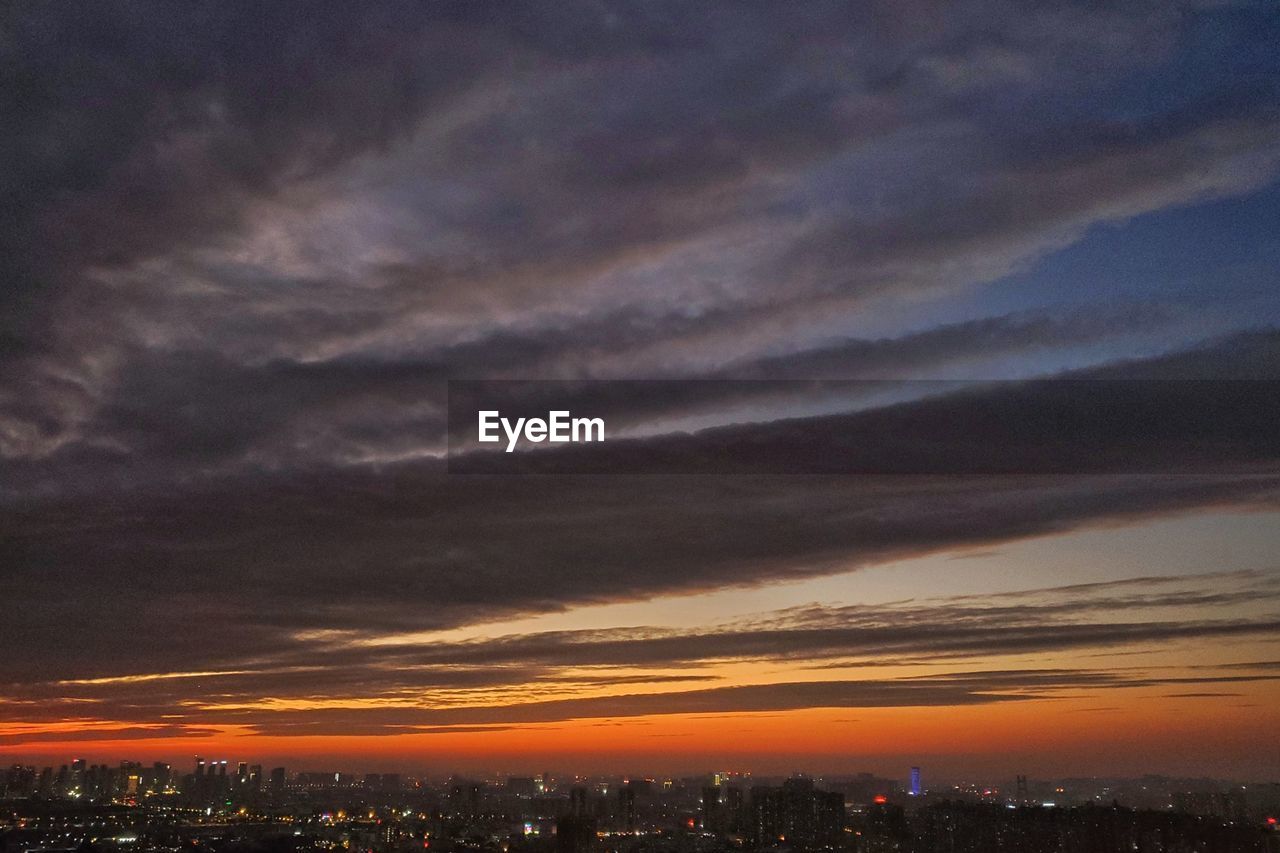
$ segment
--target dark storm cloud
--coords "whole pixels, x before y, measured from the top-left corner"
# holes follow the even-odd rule
[[[719,377],[737,379],[880,379],[904,376],[923,378],[942,367],[1009,353],[1027,353],[1037,350],[1075,345],[1162,325],[1169,320],[1164,309],[1145,306],[1113,311],[1088,310],[1062,316],[1042,315],[1009,315],[941,325],[901,338],[869,340],[841,340],[819,347],[727,365],[718,372]]]
[[[3,59],[7,212],[1,228],[10,298],[19,306],[18,319],[35,310],[29,289],[60,284],[86,267],[126,265],[196,240],[205,242],[235,226],[247,198],[272,194],[285,184],[406,134],[440,94],[462,87],[488,59],[481,44],[461,46],[443,21],[429,27],[412,4],[334,7],[301,21],[298,8],[285,5],[252,9],[209,3],[185,7],[143,2],[71,7],[50,4],[6,11]]]
[[[70,677],[137,671],[140,646],[151,671],[234,667],[239,660],[264,660],[306,644],[294,632],[327,629],[409,629],[454,626],[485,615],[559,609],[581,603],[809,576],[902,556],[1066,530],[1080,525],[1221,504],[1275,506],[1280,484],[1266,466],[1241,469],[1234,447],[1225,446],[1228,467],[1192,475],[952,477],[621,477],[555,478],[447,477],[436,462],[306,471],[288,469],[145,490],[33,501],[10,507],[0,559],[9,569],[3,581],[5,598],[26,603],[5,622],[14,655],[0,664],[13,680],[50,672]],[[82,653],[92,637],[93,661]]]
[[[206,360],[229,380],[274,363],[373,362],[388,371],[413,370],[421,353],[471,346],[474,356],[450,375],[487,375],[495,362],[476,349],[560,333],[570,344],[535,369],[613,374],[695,373],[834,338],[870,292],[926,294],[974,285],[1076,237],[1089,224],[1257,186],[1275,173],[1275,95],[1259,79],[1204,79],[1165,90],[1138,112],[1099,118],[1087,107],[1120,74],[1165,74],[1185,48],[1198,57],[1201,11],[1154,4],[1090,11],[1064,7],[806,4],[802,11],[769,5],[647,5],[644,13],[615,3],[536,4],[503,14],[446,3],[300,11],[295,7],[105,5],[86,10],[31,6],[8,11],[8,143],[18,201],[6,232],[23,341],[41,351],[9,362],[0,385],[0,453],[39,460],[57,448],[120,451],[113,421],[147,405],[147,373],[163,363]],[[416,413],[398,411],[400,427],[336,442],[346,422],[335,404],[324,422],[277,442],[321,457],[405,455]],[[242,436],[198,436],[233,450]]]
[[[71,445],[37,463],[10,461],[0,494],[120,480],[138,483],[189,471],[206,473],[250,464],[272,466],[374,460],[443,449],[447,379],[462,376],[514,372],[521,363],[548,363],[566,353],[604,350],[607,340],[652,338],[659,329],[636,325],[631,334],[618,327],[601,328],[596,337],[576,333],[500,334],[475,343],[446,347],[407,359],[346,358],[320,362],[273,361],[249,366],[212,351],[166,353],[162,357],[134,350],[111,399],[103,402],[87,428],[94,439]],[[886,385],[839,383],[843,380],[925,377],[930,370],[1012,353],[1025,353],[1100,340],[1126,330],[1159,329],[1168,312],[1146,309],[1077,312],[1068,316],[1004,316],[944,326],[895,339],[845,340],[819,348],[727,366],[693,381],[656,382],[642,386],[601,382],[532,384],[520,391],[521,403],[539,411],[562,406],[606,416],[612,428],[649,429],[671,419],[714,415],[728,407],[758,419],[795,405],[850,405],[893,389]],[[1164,375],[1227,378],[1280,376],[1273,335],[1234,338],[1229,347],[1208,347]],[[1147,361],[1141,369],[1153,376],[1157,364]],[[1124,369],[1099,375],[1125,377]],[[954,387],[941,382],[935,392]]]
[[[851,475],[926,474],[1182,474],[1268,464],[1280,457],[1280,445],[1269,428],[1280,416],[1280,383],[1269,381],[1123,380],[1054,379],[1010,384],[994,392],[989,384],[911,383],[886,389],[879,383],[807,383],[719,388],[720,399],[783,398],[824,393],[833,399],[853,399],[896,390],[926,398],[910,403],[868,408],[852,414],[806,418],[791,417],[764,424],[722,427],[656,440],[638,438],[566,445],[549,452],[522,440],[516,453],[504,452],[506,445],[482,445],[477,442],[476,414],[481,410],[498,411],[506,418],[545,416],[547,408],[529,408],[528,397],[554,399],[553,384],[452,383],[450,474],[681,474],[685,475],[810,474]],[[574,414],[590,413],[617,427],[607,406],[592,405],[592,398],[677,400],[695,398],[703,384],[637,383],[607,383],[578,396],[572,385],[566,390]]]
[[[9,501],[0,553],[4,599],[24,603],[5,615],[6,650],[0,666],[6,717],[27,721],[108,720],[143,723],[174,714],[201,726],[246,722],[269,732],[393,732],[413,725],[545,721],[580,715],[652,712],[660,700],[600,699],[577,706],[574,691],[624,686],[633,669],[689,669],[674,676],[697,678],[701,667],[723,660],[775,661],[780,665],[966,659],[1084,649],[1128,649],[1189,638],[1265,640],[1278,632],[1273,591],[1252,574],[1213,579],[1231,583],[1149,581],[1081,588],[978,602],[960,600],[908,607],[799,610],[719,631],[552,634],[427,646],[378,636],[456,626],[516,613],[552,611],[589,603],[806,577],[914,554],[991,543],[1204,506],[1277,506],[1280,490],[1271,455],[1234,441],[1225,425],[1202,436],[1199,473],[1183,475],[823,477],[449,477],[436,461],[346,467],[277,468],[127,490],[109,488]],[[833,694],[792,693],[787,709],[809,702],[939,704],[997,700],[950,683],[929,688],[832,687]],[[677,692],[668,709],[770,710],[784,690]],[[897,410],[928,413],[999,409],[1025,392],[1025,385],[1000,383],[979,394],[917,401]],[[369,698],[392,703],[386,712],[244,712],[266,696],[304,701],[327,697]],[[1252,338],[1198,354],[1194,362],[1251,370],[1239,353],[1270,354]],[[944,417],[954,447],[981,446],[984,420]],[[486,697],[497,709],[450,712],[460,692]],[[186,672],[191,676],[100,681],[94,678]],[[1179,609],[1200,615],[1132,618],[1128,614]],[[1168,369],[1144,362],[1124,367],[1166,376]],[[506,715],[514,689],[530,707]],[[1153,434],[1145,451],[1159,455],[1162,438]],[[875,408],[858,416],[877,423],[885,413]],[[774,424],[742,428],[771,436]]]
[[[44,742],[75,742],[116,740],[131,741],[161,738],[188,737],[207,737],[221,733],[217,729],[195,726],[169,725],[165,726],[134,726],[114,728],[105,728],[70,731],[47,731],[22,734],[0,734],[0,744],[36,744]]]
[[[112,398],[100,407],[89,427],[95,440],[68,448],[33,468],[16,465],[1,492],[22,486],[22,471],[67,481],[77,471],[143,479],[148,468],[162,478],[184,469],[210,470],[254,462],[285,464],[323,459],[350,460],[443,448],[445,389],[448,378],[514,371],[522,364],[552,363],[567,354],[605,348],[606,341],[652,339],[658,329],[607,327],[593,340],[580,329],[571,334],[544,332],[530,337],[501,333],[476,343],[448,347],[410,359],[343,359],[314,363],[279,361],[247,366],[212,351],[168,353],[162,357],[134,351]],[[655,421],[713,413],[726,406],[779,405],[830,398],[858,400],[857,388],[739,382],[735,380],[852,379],[908,376],[967,361],[1100,340],[1118,332],[1158,327],[1161,319],[1151,308],[1119,312],[1081,312],[1069,317],[1005,316],[949,325],[894,339],[846,340],[817,349],[727,366],[695,383],[652,385],[648,396],[637,395],[633,386],[555,384],[527,404],[545,410],[555,404],[607,416],[612,427],[642,427]]]
[[[780,259],[775,274],[812,281],[815,287],[839,291],[863,287],[883,287],[888,279],[934,263],[953,263],[969,257],[978,269],[985,261],[977,255],[998,255],[1003,247],[1046,237],[1079,227],[1076,223],[1110,218],[1120,211],[1150,207],[1150,197],[1202,181],[1206,162],[1223,162],[1258,151],[1263,139],[1280,129],[1280,114],[1271,91],[1249,98],[1232,97],[1188,106],[1184,111],[1154,117],[1147,122],[1087,123],[1047,129],[1037,127],[1029,138],[1010,138],[1006,132],[985,141],[984,161],[994,147],[1007,146],[1009,158],[982,163],[989,171],[981,182],[971,183],[972,176],[958,168],[937,177],[950,185],[897,216],[867,221],[859,209],[806,237]],[[844,277],[832,276],[839,269],[850,270]]]
[[[447,477],[439,460],[444,381],[458,377],[897,378],[999,357],[1169,351],[1221,331],[1172,308],[991,308],[917,322],[904,307],[971,290],[1075,241],[1092,226],[1257,189],[1275,178],[1280,104],[1269,69],[1221,64],[1220,25],[1264,50],[1274,39],[1274,10],[1249,7],[1228,14],[1159,2],[1110,7],[912,4],[531,3],[499,12],[476,3],[309,6],[119,2],[89,6],[13,4],[0,13],[0,192],[0,599],[14,603],[0,624],[6,718],[51,720],[91,713],[140,723],[174,711],[184,696],[249,704],[267,694],[415,697],[452,690],[565,690],[591,680],[564,667],[676,662],[692,667],[736,650],[747,656],[968,655],[1153,642],[1173,636],[1263,636],[1275,629],[1268,616],[1027,624],[992,646],[952,608],[951,635],[923,632],[918,647],[901,647],[864,613],[809,613],[820,624],[746,628],[720,636],[640,637],[589,646],[576,636],[522,638],[442,650],[348,646],[352,640],[605,601],[812,576],[900,557],[1215,505],[1276,507],[1280,491],[1269,433],[1230,425],[1197,431],[1195,477],[605,478],[561,482]],[[818,705],[1009,701],[987,678],[892,686],[870,683],[671,691],[673,709],[757,710]],[[951,401],[914,408],[786,424],[646,443],[709,458],[738,442],[765,444],[769,453],[838,451],[850,425],[891,433],[914,413],[940,419],[973,454],[989,453],[992,436]],[[620,696],[578,706],[556,697],[512,711],[426,709],[283,716],[225,713],[279,731],[354,731],[644,712],[663,700]],[[1155,375],[1276,378],[1275,333],[1116,368]],[[777,398],[726,385],[723,395],[616,400],[617,415],[639,426],[720,406],[778,404]],[[227,670],[227,674],[131,683],[46,685],[101,676]],[[1151,459],[1186,450],[1185,434],[1146,444]],[[1165,399],[1166,413],[1206,417],[1186,397]],[[1186,607],[1212,607],[1223,599],[1189,592]],[[141,737],[160,728],[120,727],[115,737]],[[1100,446],[1127,453],[1123,429]],[[1016,690],[1056,688],[1028,675]]]
[[[1071,148],[1051,149],[1033,138],[1025,143],[1042,156],[1033,163],[1009,164],[992,155],[992,140],[979,136],[948,145],[945,155],[923,148],[919,153],[925,172],[894,172],[893,197],[827,210],[805,190],[791,189],[800,199],[776,201],[760,210],[738,208],[771,189],[743,184],[724,194],[741,203],[715,197],[695,182],[683,182],[676,199],[662,186],[631,187],[608,181],[584,199],[578,187],[552,182],[524,185],[536,168],[497,186],[504,206],[524,194],[510,233],[495,224],[496,211],[481,208],[473,221],[452,222],[462,242],[484,245],[458,263],[427,256],[368,271],[391,311],[463,316],[495,302],[512,316],[527,312],[524,322],[578,322],[586,314],[588,331],[599,316],[684,314],[676,334],[628,344],[625,334],[595,360],[565,358],[574,369],[593,373],[650,370],[664,362],[710,364],[744,358],[744,343],[773,348],[837,317],[851,317],[871,296],[936,292],[997,277],[1030,258],[1074,240],[1091,223],[1127,217],[1178,199],[1191,199],[1266,180],[1274,172],[1276,121],[1267,98],[1229,119],[1207,116],[1195,127],[1178,117],[1153,119],[1152,129],[1121,124],[1106,129],[1057,127],[1043,132],[1057,139],[1100,134],[1099,151],[1078,163]],[[534,150],[562,150],[548,143]],[[419,210],[408,216],[431,218]]]

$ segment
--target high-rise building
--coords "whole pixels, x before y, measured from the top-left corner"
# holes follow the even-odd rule
[[[721,806],[725,822],[724,831],[735,832],[740,831],[743,819],[744,805],[743,789],[735,786],[722,787]]]
[[[469,820],[475,820],[482,814],[484,803],[484,795],[485,783],[454,779],[451,787],[449,797],[450,808],[453,816]]]
[[[756,846],[770,846],[783,844],[796,850],[812,850],[837,845],[841,840],[844,818],[844,798],[841,793],[815,790],[812,780],[805,778],[787,779],[780,787],[756,786],[751,789],[750,822],[749,828]]]
[[[629,783],[620,788],[618,793],[619,805],[619,818],[621,826],[625,831],[631,832],[636,829],[636,791]]]
[[[921,772],[919,766],[912,766],[910,770],[908,790],[908,794],[913,797],[922,795]]]
[[[588,796],[586,787],[576,786],[570,789],[570,814],[575,817],[584,817],[588,815],[588,806],[587,804]]]
[[[593,818],[574,815],[565,815],[556,820],[556,853],[591,853],[595,847],[597,838],[596,823]]]
[[[506,784],[507,793],[521,797],[532,797],[538,793],[538,785],[535,777],[509,777]]]
[[[722,788],[718,785],[706,786],[702,788],[701,799],[702,823],[704,830],[716,833],[720,833],[725,830],[722,806]]]
[[[0,795],[15,799],[29,796],[35,791],[37,782],[37,775],[34,767],[14,764],[9,770],[0,787]]]

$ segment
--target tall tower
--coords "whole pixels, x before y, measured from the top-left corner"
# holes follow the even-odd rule
[[[919,766],[914,766],[910,768],[908,792],[910,796],[919,796],[922,794],[921,773]]]
[[[622,828],[629,832],[636,830],[636,796],[634,786],[627,784],[619,789],[619,815]]]
[[[570,789],[570,814],[574,817],[584,817],[588,815],[587,796],[587,791],[585,787],[577,786]]]

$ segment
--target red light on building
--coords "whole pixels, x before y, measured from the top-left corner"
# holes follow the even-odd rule
[[[1266,819],[1268,826],[1277,826],[1277,818],[1273,817],[1269,817]]]
[[[874,804],[883,804],[887,803],[887,797],[884,795],[876,795],[873,799]]]

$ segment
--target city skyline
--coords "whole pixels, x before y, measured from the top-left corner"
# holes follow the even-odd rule
[[[0,777],[0,799],[73,800],[144,803],[147,798],[181,795],[189,799],[226,797],[238,790],[245,795],[290,789],[337,789],[406,790],[466,784],[508,789],[522,797],[571,794],[576,788],[603,795],[626,788],[653,790],[704,788],[749,790],[753,787],[775,787],[789,780],[802,780],[826,791],[856,785],[858,805],[868,806],[891,799],[901,803],[923,798],[1042,804],[1040,799],[1101,802],[1108,790],[1143,800],[1165,796],[1256,789],[1267,804],[1280,804],[1280,783],[1247,784],[1240,780],[1146,774],[1139,777],[1036,777],[1021,773],[990,777],[926,778],[922,767],[911,766],[902,773],[876,773],[863,768],[846,768],[832,773],[814,773],[794,767],[790,772],[756,774],[740,768],[696,769],[673,773],[648,773],[636,768],[630,773],[583,773],[545,768],[535,772],[494,770],[484,773],[441,772],[437,769],[412,772],[386,768],[322,768],[303,760],[296,768],[264,763],[251,759],[228,760],[195,755],[183,763],[126,759],[102,762],[80,757],[43,767],[16,761]],[[200,790],[201,783],[216,783],[211,790]]]
[[[13,766],[1,776],[0,845],[9,850],[94,849],[166,850],[199,847],[269,850],[363,849],[383,853],[423,850],[493,849],[525,853],[601,853],[605,851],[786,849],[800,851],[985,853],[993,848],[1032,853],[1068,848],[1107,853],[1138,849],[1181,850],[1189,844],[1232,853],[1266,853],[1276,848],[1280,784],[1242,785],[1200,779],[1180,780],[1149,776],[1136,780],[1074,779],[1047,781],[1019,775],[1006,787],[971,783],[920,790],[917,767],[906,790],[900,781],[862,772],[823,778],[798,774],[769,778],[715,771],[681,778],[520,776],[434,780],[388,773],[297,772],[198,760],[191,773],[176,773],[169,765],[122,762],[118,768],[77,762],[56,772]]]

